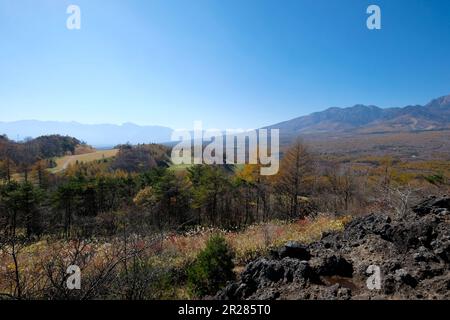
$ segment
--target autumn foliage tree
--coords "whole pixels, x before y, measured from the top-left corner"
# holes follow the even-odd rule
[[[280,197],[281,206],[285,208],[287,215],[292,218],[304,215],[300,210],[301,197],[306,197],[310,195],[312,190],[312,176],[314,172],[314,158],[302,140],[297,139],[286,151],[280,165],[280,171],[278,177],[275,178],[275,188],[281,198]]]

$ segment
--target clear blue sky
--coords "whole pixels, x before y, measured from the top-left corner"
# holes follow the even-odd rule
[[[192,127],[194,120],[202,120],[206,128],[252,128],[270,124],[334,106],[343,107],[361,103],[386,107],[425,103],[432,98],[450,93],[450,0],[321,0],[115,0],[0,0],[0,122],[27,119],[73,121],[85,123],[118,123],[157,124],[175,128]],[[382,10],[382,31],[369,31],[366,27],[366,9],[369,4],[378,4]],[[66,9],[69,4],[78,4],[82,12],[82,28],[78,31],[66,30]]]

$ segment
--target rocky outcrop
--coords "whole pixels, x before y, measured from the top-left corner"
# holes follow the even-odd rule
[[[231,283],[216,295],[217,299],[235,300],[246,299],[382,299],[450,299],[450,197],[431,197],[416,206],[406,216],[393,218],[384,214],[373,214],[363,217],[356,218],[348,224],[343,232],[328,233],[323,235],[321,240],[308,245],[294,242],[289,242],[283,247],[271,252],[269,256],[260,258],[247,265],[238,282]],[[380,285],[368,286],[368,281],[374,281],[374,270],[380,270]]]

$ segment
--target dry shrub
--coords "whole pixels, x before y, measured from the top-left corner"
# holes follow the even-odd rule
[[[293,222],[274,221],[253,225],[242,231],[227,231],[210,228],[199,228],[182,235],[178,234],[165,235],[157,240],[132,235],[126,240],[118,238],[108,240],[58,241],[45,240],[23,247],[18,256],[22,284],[25,296],[29,298],[76,299],[109,298],[119,297],[124,293],[114,291],[114,282],[123,270],[126,263],[135,263],[135,257],[142,261],[147,271],[152,274],[157,270],[168,274],[179,273],[183,277],[186,267],[192,264],[198,254],[204,249],[209,238],[214,234],[222,235],[235,254],[235,263],[238,268],[253,259],[268,252],[272,248],[279,246],[290,240],[308,243],[319,239],[324,232],[337,231],[342,230],[350,217],[334,217],[322,214],[313,219],[304,219]],[[0,250],[0,294],[11,294],[14,287],[14,265],[6,250]],[[82,270],[83,291],[79,292],[68,292],[64,286],[67,266],[77,264]],[[182,282],[173,284],[170,298],[189,298]],[[167,297],[163,291],[160,296]],[[142,270],[140,265],[136,270]]]

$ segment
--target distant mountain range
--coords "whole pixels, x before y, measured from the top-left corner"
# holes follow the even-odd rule
[[[130,123],[126,123],[121,125],[105,124],[99,124],[93,125],[74,122],[40,121],[32,120],[23,120],[25,121],[5,122],[0,122],[0,134],[6,134],[10,139],[17,140],[22,140],[28,137],[34,138],[39,136],[51,134],[69,135],[83,141],[97,148],[106,147],[111,147],[118,144],[129,143],[133,144],[144,143],[160,143],[170,141],[171,137],[172,129],[160,126],[140,126]]]
[[[450,95],[433,100],[425,106],[418,105],[399,108],[382,108],[375,106],[357,105],[347,108],[330,108],[324,111],[315,113],[290,120],[267,127],[280,129],[280,134],[285,137],[288,136],[297,136],[303,134],[334,133],[332,134],[345,133],[366,133],[389,132],[401,132],[431,130],[446,129],[450,129]]]
[[[270,129],[279,129],[283,144],[300,135],[319,134],[353,134],[420,131],[450,129],[450,94],[433,100],[424,106],[418,105],[399,108],[381,108],[376,106],[358,105],[346,108],[330,108],[324,111],[311,114],[266,127]],[[73,136],[95,147],[109,147],[119,144],[129,142],[133,144],[142,143],[157,143],[170,142],[172,129],[167,127],[157,126],[140,126],[130,123],[119,125],[106,124],[92,125],[82,124],[75,122],[63,122],[26,120],[28,121],[0,122],[0,134],[7,134],[9,138],[16,140],[22,140],[27,137],[36,137],[49,134],[57,134]]]

